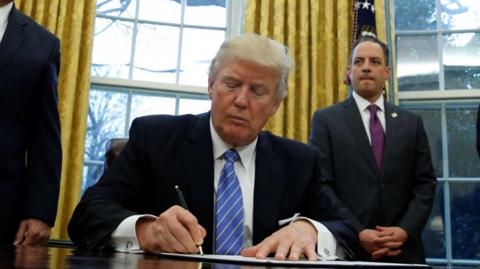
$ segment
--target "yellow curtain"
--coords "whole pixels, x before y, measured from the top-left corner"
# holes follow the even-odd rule
[[[246,0],[245,8],[244,33],[255,33],[266,36],[283,43],[289,47],[296,64],[296,68],[290,76],[287,87],[288,95],[276,115],[271,118],[265,128],[275,134],[307,143],[310,130],[310,121],[315,110],[328,106],[343,100],[348,97],[348,86],[343,84],[349,54],[353,17],[353,0],[320,1],[316,0]],[[385,5],[383,0],[375,0],[377,32],[379,38],[386,43]]]
[[[377,32],[377,37],[382,41],[388,45],[388,40],[386,29],[387,24],[386,23],[386,19],[385,0],[375,0],[375,17]],[[390,64],[391,68],[395,68],[395,53],[394,55],[395,48],[394,46],[395,42],[392,42],[392,46],[390,49],[390,54],[393,60]],[[385,85],[386,97],[387,95],[387,100],[392,102],[396,100],[390,100],[390,96],[389,91],[395,87],[390,87],[388,80]],[[393,9],[386,12],[390,12],[390,18],[393,18]],[[393,95],[397,96],[396,91]],[[393,6],[393,1],[392,1],[391,6]],[[393,81],[396,81],[395,77]],[[388,0],[386,1],[390,1],[392,0]]]
[[[307,143],[310,130],[311,118],[315,110],[328,106],[343,100],[348,97],[348,86],[343,84],[348,61],[353,15],[353,0],[320,1],[316,0],[246,0],[245,8],[244,33],[255,33],[266,36],[283,43],[289,47],[297,68],[290,75],[287,88],[288,94],[276,115],[271,118],[265,128],[275,134]]]
[[[83,159],[88,107],[89,83],[96,4],[96,0],[15,0],[15,4],[18,9],[35,20],[56,35],[61,41],[61,65],[58,88],[59,100],[58,108],[60,113],[63,157],[61,188],[57,218],[55,226],[52,230],[51,239],[68,239],[66,228],[73,211],[79,200],[82,181]]]
[[[394,34],[395,32],[395,23],[393,19],[392,19],[388,22],[386,20],[385,14],[382,14],[385,16],[378,18],[376,18],[376,20],[386,24],[388,23],[390,25],[390,33],[391,31],[390,40],[391,42],[390,53],[392,57],[392,61],[390,64],[391,67],[394,75],[398,73],[396,69],[397,65],[396,60],[396,39]],[[398,105],[398,84],[397,77],[393,75],[393,84],[390,88],[394,93],[394,100],[389,101],[395,104]],[[385,12],[389,12],[389,16],[390,18],[394,18],[394,1],[392,0],[387,0],[385,1],[389,1],[389,10],[385,10]]]

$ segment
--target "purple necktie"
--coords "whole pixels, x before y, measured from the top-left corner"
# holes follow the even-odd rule
[[[367,106],[370,111],[371,116],[370,117],[370,125],[371,143],[372,147],[378,167],[379,171],[381,171],[383,157],[384,147],[385,136],[383,128],[379,119],[377,115],[378,106],[373,104]]]

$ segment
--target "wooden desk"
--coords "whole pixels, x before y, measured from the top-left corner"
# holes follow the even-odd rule
[[[150,254],[132,254],[115,252],[89,251],[81,250],[69,247],[17,247],[10,245],[4,245],[0,244],[0,268],[93,268],[97,269],[110,268],[146,268],[191,269],[235,269],[280,268],[278,267],[271,267],[247,265],[221,263],[201,262],[165,258]]]

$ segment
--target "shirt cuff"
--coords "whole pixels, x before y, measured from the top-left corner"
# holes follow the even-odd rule
[[[311,219],[304,217],[298,217],[291,221],[293,222],[299,220],[306,220],[310,222],[316,228],[317,232],[317,259],[327,261],[338,260],[345,260],[346,256],[345,251],[342,246],[332,233],[321,223]]]
[[[145,219],[152,220],[156,220],[158,217],[151,215],[134,215],[129,217],[122,221],[118,227],[112,232],[111,237],[111,241],[115,248],[115,251],[122,252],[130,252],[141,253],[145,252],[140,249],[140,247],[136,233],[136,223],[140,218]]]

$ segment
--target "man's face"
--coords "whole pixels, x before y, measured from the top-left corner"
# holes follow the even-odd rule
[[[353,52],[351,64],[348,68],[348,72],[350,76],[353,90],[359,95],[368,100],[372,103],[376,101],[380,96],[382,94],[384,82],[388,79],[392,68],[385,66],[384,52],[379,44],[367,41],[357,45]]]
[[[208,94],[212,101],[211,114],[213,126],[223,141],[231,145],[238,146],[246,146],[254,141],[266,123],[270,116],[275,114],[282,100],[276,100],[279,78],[279,73],[272,69],[260,66],[254,63],[243,60],[231,60],[219,69],[213,80],[209,79]]]

